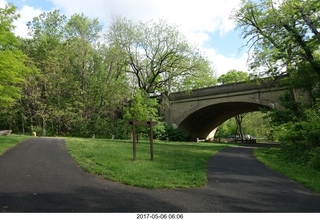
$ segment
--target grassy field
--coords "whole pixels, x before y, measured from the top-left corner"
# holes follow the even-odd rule
[[[270,147],[268,148],[259,148],[254,151],[254,155],[257,159],[263,163],[271,169],[288,177],[296,182],[301,184],[313,191],[320,193],[320,171],[312,169],[295,163],[291,163],[283,159],[279,153],[280,148],[276,147]]]
[[[15,135],[12,135],[8,136],[0,136],[0,155],[5,151],[11,147],[14,146],[20,142],[27,139],[32,138],[32,136],[27,136]]]
[[[154,144],[154,161],[150,160],[150,150],[148,141],[140,141],[137,145],[137,156],[134,162],[133,157],[132,142],[127,141],[90,139],[83,139],[67,138],[67,147],[71,155],[83,169],[91,173],[99,175],[110,180],[134,186],[149,188],[186,188],[203,186],[207,182],[206,173],[207,160],[214,154],[224,148],[230,146],[225,144],[195,143],[186,143],[164,142],[156,141]]]

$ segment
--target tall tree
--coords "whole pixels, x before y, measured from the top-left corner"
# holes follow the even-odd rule
[[[282,1],[270,0],[253,1],[249,0],[243,0],[240,8],[232,13],[232,17],[238,26],[242,31],[243,38],[247,39],[247,43],[250,47],[250,54],[252,55],[250,60],[252,68],[261,75],[275,77],[286,75],[291,77],[288,81],[290,87],[307,90],[314,100],[319,95],[320,69],[320,61],[316,56],[320,44],[319,31],[320,24],[319,20],[320,3],[316,0],[286,0]]]
[[[138,88],[136,92],[135,93],[130,105],[126,109],[125,116],[126,120],[130,121],[134,118],[135,120],[142,121],[148,121],[151,119],[158,122],[153,128],[155,131],[154,135],[155,134],[159,135],[159,134],[164,132],[165,128],[163,123],[161,121],[161,117],[159,117],[157,109],[159,108],[159,104],[157,99],[153,98],[150,98],[148,94],[143,90]],[[138,133],[140,132],[149,133],[147,127],[138,125],[137,128]]]
[[[85,95],[87,87],[87,75],[92,65],[92,57],[95,52],[94,45],[97,41],[102,28],[97,19],[91,19],[87,17],[83,14],[74,14],[67,23],[66,28],[66,36],[68,40],[67,43],[70,48],[71,46],[71,53],[69,59],[73,66],[75,71],[79,76],[81,83],[81,90],[82,98],[85,99]]]
[[[196,81],[201,77],[207,76],[209,83],[214,83],[213,71],[210,66],[208,60],[194,47],[190,46],[183,35],[178,30],[177,26],[172,26],[162,20],[155,22],[154,21],[135,23],[123,18],[115,17],[112,22],[107,37],[110,44],[120,47],[123,52],[123,56],[128,66],[127,73],[133,75],[136,85],[147,93],[156,95],[167,94],[174,91],[193,88]]]
[[[13,33],[13,23],[19,16],[16,12],[16,7],[11,4],[7,4],[4,8],[0,8],[0,109],[2,110],[10,106],[20,98],[21,94],[21,83],[23,83],[27,74],[31,71],[26,65],[27,57],[19,48],[19,42],[17,38]]]
[[[239,82],[241,82],[249,80],[248,72],[238,71],[234,69],[227,72],[227,73],[220,76],[217,81],[219,82],[217,83],[225,84]]]
[[[124,106],[126,100],[130,93],[126,84],[125,72],[126,64],[124,64],[122,54],[119,48],[106,45],[100,42],[102,26],[99,24],[98,19],[91,19],[82,14],[74,14],[67,23],[66,28],[66,47],[68,51],[68,58],[75,77],[80,84],[79,90],[81,94],[81,101],[83,105],[81,117],[86,127],[80,132],[94,132],[97,134],[105,132],[108,128],[103,128],[106,120],[113,121],[110,119],[118,120],[117,116]]]
[[[69,20],[57,10],[50,12],[41,14],[28,23],[30,38],[21,40],[23,51],[32,59],[39,70],[39,74],[28,77],[23,89],[23,94],[19,107],[24,131],[30,127],[45,135],[79,135],[106,134],[114,131],[114,126],[119,127],[118,119],[121,118],[130,93],[128,89],[125,73],[126,65],[123,61],[122,53],[116,48],[98,42],[102,28],[96,19],[90,19],[83,14],[74,14]]]
[[[26,107],[30,111],[26,111],[30,120],[33,119],[31,123],[32,127],[42,128],[42,135],[47,135],[47,129],[50,124],[50,129],[59,132],[61,127],[63,114],[66,108],[64,98],[70,87],[67,83],[73,79],[63,74],[65,62],[65,52],[62,42],[64,38],[64,26],[66,22],[66,17],[57,10],[50,12],[41,14],[28,23],[28,27],[30,39],[24,39],[23,41],[22,48],[27,55],[34,60],[36,66],[39,70],[39,75],[30,77],[28,82],[24,90],[25,92],[24,101]]]

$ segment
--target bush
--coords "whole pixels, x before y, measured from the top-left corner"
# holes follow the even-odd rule
[[[31,131],[33,132],[37,132],[35,133],[39,136],[43,135],[44,131],[42,127],[38,126],[31,126]]]
[[[313,108],[305,111],[305,120],[299,122],[295,122],[287,123],[284,125],[286,129],[283,130],[280,139],[281,143],[283,147],[283,153],[286,158],[291,161],[309,166],[320,170],[320,115],[319,104]]]
[[[170,141],[186,141],[187,139],[187,137],[185,131],[179,128],[168,127],[168,125],[165,129],[165,136],[164,134],[163,139],[169,138]]]
[[[320,170],[320,147],[316,147],[316,148],[312,150],[309,154],[310,161],[309,159],[308,163],[308,167],[309,165],[310,167],[315,169]]]

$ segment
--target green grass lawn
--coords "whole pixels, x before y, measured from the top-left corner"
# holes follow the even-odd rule
[[[14,146],[20,142],[30,138],[32,138],[32,136],[28,136],[14,135],[10,135],[8,136],[0,136],[0,155],[2,154],[8,149],[13,146]]]
[[[268,148],[259,148],[254,151],[254,156],[260,161],[273,170],[284,175],[298,183],[320,194],[320,171],[294,163],[291,163],[283,159],[279,153],[280,149],[279,147],[270,147]]]
[[[67,147],[71,155],[83,169],[91,173],[99,175],[110,180],[134,186],[149,188],[182,188],[199,187],[205,185],[207,181],[206,171],[207,161],[214,154],[224,148],[230,146],[225,144],[168,142],[154,141],[154,161],[150,160],[150,149],[148,141],[140,141],[137,144],[137,153],[136,160],[133,162],[133,151],[132,142],[128,141],[89,139],[85,139],[67,138]]]

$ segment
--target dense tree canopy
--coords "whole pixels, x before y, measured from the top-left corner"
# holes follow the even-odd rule
[[[0,95],[0,109],[8,107],[20,98],[21,92],[20,84],[24,81],[24,77],[30,72],[30,69],[26,67],[27,56],[23,54],[19,47],[19,42],[16,36],[12,32],[14,27],[13,22],[19,17],[16,13],[16,7],[8,3],[5,8],[0,8]]]
[[[135,117],[139,120],[147,120],[151,117],[159,122],[155,129],[163,130],[162,115],[162,109],[166,107],[166,97],[171,92],[209,86],[216,83],[211,63],[200,53],[198,49],[190,45],[175,26],[170,26],[166,21],[139,23],[135,24],[123,18],[116,18],[107,31],[106,38],[103,38],[102,26],[97,19],[92,19],[82,14],[75,14],[68,18],[57,10],[43,13],[28,22],[29,37],[24,39],[16,38],[12,31],[12,23],[18,16],[13,5],[8,5],[5,9],[1,9],[0,38],[0,95],[0,107],[7,107],[0,110],[0,123],[2,127],[25,133],[35,131],[40,135],[79,135],[83,136],[100,135],[109,136],[114,135],[118,138],[126,138],[129,132],[125,122],[131,117]],[[34,68],[30,72],[25,64]]]
[[[126,60],[128,67],[126,72],[134,76],[135,84],[149,94],[157,94],[168,93],[181,90],[193,89],[193,88],[209,86],[216,83],[214,73],[208,60],[201,54],[197,48],[193,47],[188,43],[183,35],[179,31],[177,27],[173,26],[162,20],[155,22],[154,21],[135,23],[122,17],[115,17],[112,23],[109,31],[107,35],[107,39],[110,44],[120,48]]]
[[[221,84],[225,84],[239,82],[243,82],[249,80],[249,76],[247,72],[239,71],[235,70],[231,70],[227,72],[227,73],[220,76],[217,81]]]
[[[320,9],[320,4],[318,0],[286,0],[282,1],[270,0],[253,1],[249,0],[243,0],[240,9],[234,11],[231,17],[236,23],[238,28],[242,30],[243,38],[247,39],[247,43],[250,48],[250,64],[256,73],[261,73],[257,76],[266,76],[277,77],[283,75],[290,76],[288,81],[290,86],[308,91],[314,100],[319,95],[320,67],[319,51],[320,39],[319,29],[320,25],[319,13]]]

